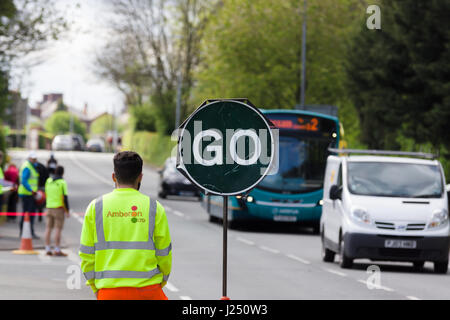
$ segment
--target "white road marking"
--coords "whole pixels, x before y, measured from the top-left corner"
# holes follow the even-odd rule
[[[344,277],[345,277],[347,276],[348,275],[342,272],[339,272],[339,271],[327,268],[321,268],[327,272],[338,275]]]
[[[76,213],[71,212],[70,214],[72,218],[73,217],[79,222],[82,224],[84,223],[84,218],[80,215]]]
[[[238,237],[237,236],[236,240],[246,244],[248,245],[252,245],[256,244],[254,242],[244,238]]]
[[[422,300],[414,296],[407,296],[406,298],[410,300]]]
[[[302,258],[296,256],[292,254],[289,254],[286,256],[292,259],[302,263],[305,264],[309,265],[311,262]]]
[[[193,299],[188,296],[180,296],[180,299],[183,300],[191,300]]]
[[[277,254],[281,251],[268,247],[264,246],[259,246],[259,248],[265,251],[270,252],[276,254]]]
[[[184,217],[184,214],[181,212],[177,210],[174,210],[173,213],[174,214],[180,217]]]
[[[79,161],[78,162],[74,154],[75,153],[70,152],[70,157],[73,162],[79,167],[90,175],[94,177],[98,180],[108,185],[109,186],[113,186],[113,181],[110,179],[108,179],[103,176],[99,175],[99,174],[83,164]]]
[[[180,290],[174,286],[174,285],[169,282],[167,282],[165,286],[165,289],[166,287],[169,291],[173,292],[177,292]]]
[[[38,257],[41,262],[46,263],[50,263],[51,261],[51,257],[46,255],[46,251],[44,250],[39,250],[38,253],[39,251]]]
[[[383,286],[374,284],[371,284],[374,289],[378,289],[383,290],[389,292],[394,292],[395,290],[388,287]],[[367,285],[367,281],[365,280],[358,280],[358,282],[362,283],[366,285]]]
[[[71,261],[79,265],[81,264],[81,260],[79,256],[71,250],[66,250],[67,255],[68,254],[67,258]]]

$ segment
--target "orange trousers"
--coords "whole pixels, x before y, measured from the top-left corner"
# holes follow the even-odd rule
[[[167,296],[164,293],[160,284],[157,284],[139,288],[133,287],[104,288],[98,290],[97,300],[168,300]]]

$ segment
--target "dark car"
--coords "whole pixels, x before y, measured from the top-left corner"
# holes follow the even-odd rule
[[[165,198],[169,195],[182,196],[198,197],[199,198],[201,197],[201,193],[199,189],[194,185],[176,169],[176,157],[172,157],[167,159],[163,168],[159,171],[160,177],[159,191],[158,194],[160,198]]]
[[[86,147],[88,151],[95,152],[104,152],[105,150],[105,144],[103,140],[98,138],[92,138],[86,143]]]

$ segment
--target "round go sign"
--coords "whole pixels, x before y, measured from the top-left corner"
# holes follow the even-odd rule
[[[207,192],[218,195],[236,195],[244,193],[258,184],[268,173],[274,156],[274,141],[270,122],[257,108],[238,100],[215,100],[211,102],[202,104],[180,127],[178,143],[177,168],[193,183]]]

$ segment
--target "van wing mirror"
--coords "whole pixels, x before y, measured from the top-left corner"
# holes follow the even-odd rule
[[[343,198],[342,197],[342,186],[332,185],[329,192],[329,196],[331,200],[335,200]]]

